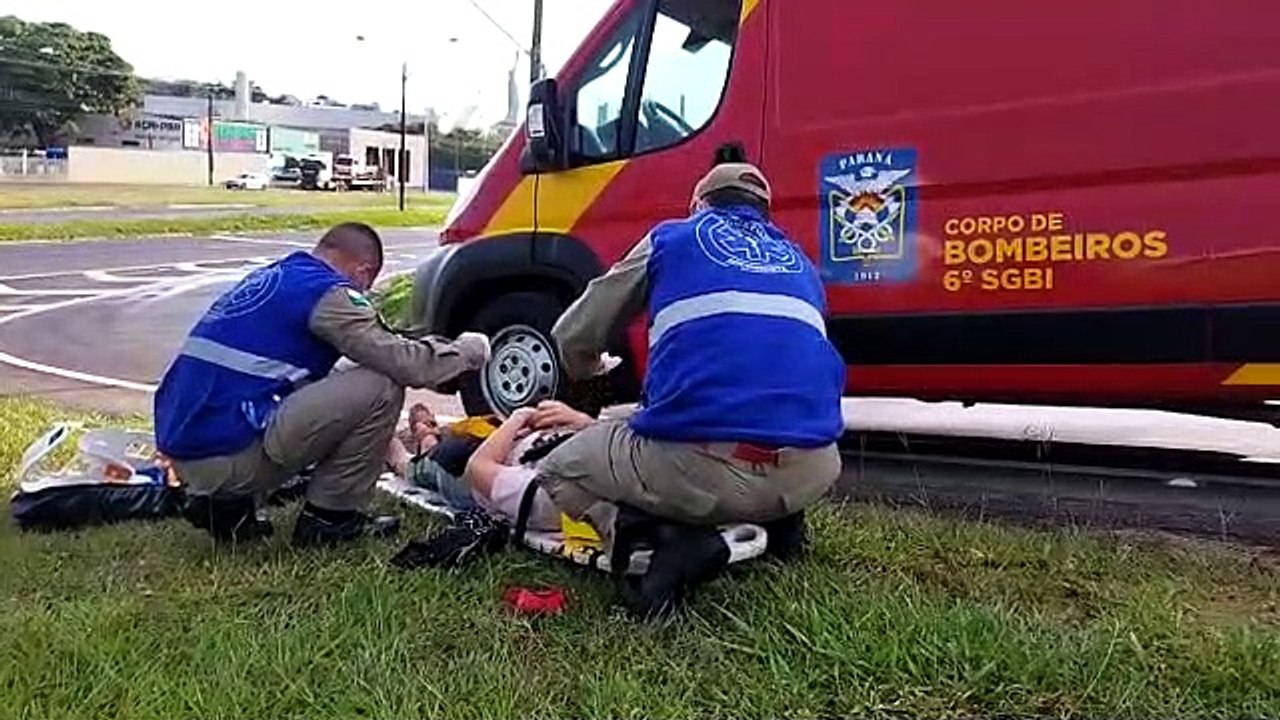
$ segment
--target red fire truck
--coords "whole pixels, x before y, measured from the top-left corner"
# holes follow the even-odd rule
[[[774,220],[804,248],[824,276],[830,304],[829,333],[848,363],[848,393],[948,400],[1176,408],[1241,417],[1259,412],[1280,393],[1280,240],[1272,240],[1268,210],[1280,190],[1280,69],[1280,5],[1252,0],[1195,1],[1085,0],[1063,2],[904,0],[882,4],[845,0],[617,0],[558,75],[532,87],[528,118],[449,216],[439,253],[418,272],[416,320],[433,332],[480,329],[493,335],[498,362],[463,393],[469,409],[508,409],[557,392],[561,372],[546,331],[581,289],[659,221],[686,214],[691,189],[719,147],[738,142],[775,185]],[[617,333],[616,351],[626,353],[631,380],[644,373],[644,318]]]

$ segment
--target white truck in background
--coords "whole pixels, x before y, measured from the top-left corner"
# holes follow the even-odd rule
[[[385,189],[386,185],[383,174],[379,167],[367,165],[356,160],[353,156],[344,154],[334,157],[333,179],[335,187],[338,191],[355,190],[370,190],[381,191]]]
[[[332,152],[323,151],[310,153],[299,162],[301,176],[298,186],[305,190],[330,190],[335,189],[334,164],[334,157]]]

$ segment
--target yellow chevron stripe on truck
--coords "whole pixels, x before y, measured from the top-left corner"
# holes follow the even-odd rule
[[[525,176],[510,193],[492,217],[483,232],[484,236],[533,231],[535,202],[537,203],[538,231],[553,233],[568,233],[613,179],[626,165],[628,161],[617,161],[537,176]]]
[[[1280,363],[1250,363],[1241,366],[1223,381],[1222,385],[1233,386],[1280,386]]]

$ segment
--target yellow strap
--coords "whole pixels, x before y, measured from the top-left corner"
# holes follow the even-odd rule
[[[450,430],[457,434],[470,436],[482,440],[487,438],[496,431],[492,416],[478,416],[476,417],[468,417],[458,421],[449,426]]]
[[[561,530],[567,548],[598,548],[602,547],[601,539],[595,530],[589,523],[576,521],[562,513],[560,517]]]

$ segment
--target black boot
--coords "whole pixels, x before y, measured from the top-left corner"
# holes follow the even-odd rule
[[[620,503],[616,505],[617,511],[613,526],[613,539],[610,560],[611,573],[620,580],[627,572],[633,552],[645,548],[650,548],[657,527],[663,521],[631,506]]]
[[[310,479],[308,475],[300,473],[283,483],[272,495],[267,498],[267,505],[282,506],[293,502],[304,497],[307,491]]]
[[[271,537],[274,529],[269,520],[257,513],[256,503],[252,497],[217,498],[204,495],[188,496],[183,509],[183,516],[196,527],[208,531],[218,542],[244,542]]]
[[[367,537],[380,538],[388,538],[397,534],[400,524],[399,519],[393,516],[382,516],[372,517],[356,511],[342,512],[328,511],[314,506],[308,503],[303,508],[296,521],[292,540],[295,546],[333,545],[356,540]]]
[[[788,561],[800,558],[808,547],[808,537],[804,511],[801,511],[777,520],[762,524],[767,534],[767,542],[766,553],[782,561]]]
[[[623,582],[623,601],[629,612],[641,619],[655,619],[669,614],[682,604],[696,587],[711,580],[728,565],[730,550],[717,529],[666,522],[662,522],[655,527],[651,539],[652,553],[647,571],[643,576],[626,578]]]

